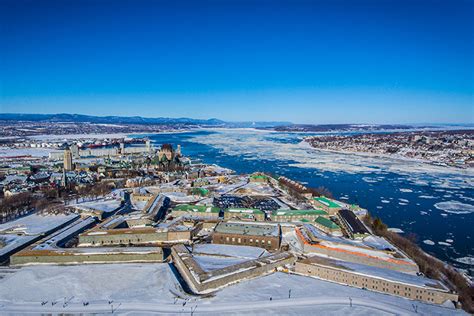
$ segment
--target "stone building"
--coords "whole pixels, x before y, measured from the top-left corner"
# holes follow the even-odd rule
[[[270,217],[272,221],[279,222],[289,222],[305,220],[309,221],[313,221],[322,216],[328,216],[328,213],[326,211],[318,209],[310,209],[308,210],[277,210],[273,211]]]
[[[311,199],[311,203],[317,208],[321,208],[327,212],[331,215],[336,215],[338,211],[342,209],[341,205],[340,205],[334,201],[323,196],[322,196]]]
[[[168,237],[166,232],[160,232],[151,227],[144,227],[142,228],[135,228],[131,229],[127,228],[105,229],[100,230],[96,229],[89,231],[79,235],[79,245],[83,247],[86,246],[94,246],[119,245],[125,245],[132,244],[137,245],[156,244],[167,240]]]
[[[263,221],[265,220],[265,213],[257,209],[245,208],[230,208],[224,211],[224,219],[227,220],[233,219],[240,220]]]
[[[342,236],[342,232],[340,226],[335,223],[329,219],[321,216],[320,216],[316,218],[312,224],[324,232],[331,235]]]
[[[351,238],[356,239],[361,239],[371,234],[370,233],[366,226],[357,217],[352,211],[345,209],[341,209],[343,210],[338,211],[337,215],[341,224],[346,232]]]
[[[281,230],[280,225],[276,224],[257,223],[239,222],[220,222],[215,229],[212,238],[212,242],[218,244],[246,245],[264,248],[268,250],[279,250],[281,239]]]
[[[252,260],[245,261],[237,264],[209,271],[205,271],[194,259],[192,254],[188,248],[182,245],[174,245],[171,250],[171,255],[175,266],[183,279],[191,290],[195,293],[208,293],[220,288],[243,280],[260,276],[274,272],[278,267],[282,267],[288,265],[292,265],[296,260],[295,256],[288,252],[278,252]]]
[[[218,219],[219,217],[220,209],[216,207],[210,206],[200,205],[196,205],[182,204],[173,208],[171,214],[173,217],[186,216],[191,216],[206,219]]]
[[[297,236],[303,244],[303,249],[305,253],[312,253],[340,260],[376,267],[410,273],[420,272],[418,266],[411,260],[399,252],[395,253],[391,251],[386,251],[370,248],[366,246],[359,246],[355,244],[350,244],[342,242],[337,242],[333,240],[329,241],[322,239],[316,235],[312,235],[312,231],[317,230],[313,225],[306,224],[301,227],[296,227],[295,230]]]
[[[398,272],[372,267],[365,266],[317,256],[295,262],[295,271],[296,273],[314,277],[324,280],[377,292],[404,297],[409,299],[422,301],[433,304],[442,304],[447,301],[458,302],[458,295],[451,292],[439,281],[416,275]]]
[[[73,170],[73,166],[72,155],[71,151],[69,148],[64,151],[63,165],[63,169],[66,171],[71,171]]]
[[[168,171],[178,170],[182,168],[181,155],[181,148],[179,145],[177,151],[174,150],[171,144],[163,144],[161,148],[158,152],[156,156],[151,160],[151,164],[155,166],[156,169]]]

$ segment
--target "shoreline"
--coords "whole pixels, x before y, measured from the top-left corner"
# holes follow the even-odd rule
[[[376,153],[355,151],[341,150],[329,149],[313,147],[308,141],[304,140],[299,144],[305,145],[304,146],[313,150],[324,152],[339,154],[350,155],[355,155],[360,157],[373,158],[392,160],[403,162],[417,163],[431,167],[446,169],[446,171],[450,170],[457,173],[461,172],[472,173],[474,176],[474,168],[465,167],[465,168],[448,165],[440,165],[428,160],[424,160],[400,156],[396,156],[385,154],[380,154]]]

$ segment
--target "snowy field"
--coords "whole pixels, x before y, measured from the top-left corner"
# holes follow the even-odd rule
[[[0,159],[1,157],[22,156],[43,157],[48,157],[50,152],[60,152],[56,149],[52,148],[18,148],[0,147]]]
[[[28,235],[36,235],[45,232],[70,220],[79,216],[75,214],[63,215],[44,215],[32,214],[0,225],[0,232],[5,231],[13,231],[16,233],[22,233]]]
[[[107,313],[111,311],[110,301],[122,313],[131,315],[138,312],[149,314],[154,313],[171,314],[186,313],[195,308],[194,314],[209,315],[251,315],[300,314],[393,315],[414,315],[414,305],[420,315],[443,315],[462,314],[464,312],[450,308],[410,301],[405,299],[348,287],[301,276],[278,273],[240,283],[223,289],[211,297],[190,296],[182,291],[168,264],[99,264],[97,265],[63,266],[31,266],[17,269],[0,270],[0,314],[49,313]],[[349,298],[353,299],[350,307]],[[85,301],[90,305],[84,306]],[[288,297],[291,289],[291,298]]]
[[[72,205],[73,206],[79,209],[82,209],[87,211],[90,210],[96,210],[105,212],[105,213],[114,211],[115,210],[120,207],[121,203],[121,199],[103,199],[99,200]]]
[[[222,245],[220,244],[195,244],[192,250],[194,254],[204,254],[218,256],[228,257],[232,257],[246,259],[255,259],[268,254],[268,253],[265,249],[257,247],[247,246]]]

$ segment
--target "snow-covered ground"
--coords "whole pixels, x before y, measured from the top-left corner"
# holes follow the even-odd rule
[[[194,259],[204,271],[211,271],[227,267],[244,262],[250,260],[248,259],[237,258],[231,257],[221,257],[202,255],[194,255],[193,257]]]
[[[61,215],[44,215],[32,214],[0,225],[0,237],[3,238],[6,245],[4,247],[0,247],[0,256],[5,255],[17,248],[22,247],[33,242],[36,238],[40,238],[40,234],[47,232],[69,221],[79,217],[77,214]]]
[[[249,183],[240,188],[238,191],[243,191],[243,190],[247,191],[252,194],[259,195],[267,195],[269,196],[276,195],[277,192],[271,187],[267,184],[263,183],[249,182]]]
[[[132,205],[133,209],[141,211],[143,211],[145,207],[148,202],[149,201],[133,201],[132,199]]]
[[[195,202],[199,200],[199,198],[200,197],[196,196],[195,197],[182,192],[165,192],[161,194],[163,194],[171,199],[171,201],[178,203],[188,203]]]
[[[36,235],[45,232],[70,220],[79,216],[75,214],[63,215],[46,215],[32,214],[15,220],[0,224],[0,232],[5,231],[12,231],[16,233],[22,233],[28,235]]]
[[[59,150],[52,148],[16,148],[4,147],[0,147],[0,159],[1,157],[22,156],[43,157],[48,157],[50,152],[59,152]]]
[[[111,212],[115,210],[120,207],[121,203],[121,199],[114,199],[108,198],[110,199],[102,199],[73,205],[74,207],[88,211],[91,210],[96,210],[106,212]]]
[[[163,313],[167,314],[188,313],[194,308],[194,314],[211,315],[236,314],[259,315],[289,315],[327,314],[366,315],[415,315],[414,308],[422,315],[440,315],[463,314],[460,310],[416,302],[405,299],[349,287],[302,276],[277,273],[263,277],[242,282],[219,291],[212,297],[191,296],[183,293],[168,264],[99,264],[95,265],[61,266],[29,266],[4,274],[0,271],[0,307],[0,314],[49,313],[110,313],[112,304],[122,314],[147,313]],[[84,306],[84,301],[90,304]]]
[[[265,249],[257,247],[247,246],[221,245],[222,244],[195,244],[193,248],[193,254],[203,254],[219,256],[231,257],[247,259],[255,259],[269,253]]]

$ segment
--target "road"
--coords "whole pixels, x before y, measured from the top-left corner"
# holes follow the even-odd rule
[[[247,313],[263,313],[267,312],[273,314],[279,309],[282,313],[294,307],[299,311],[305,310],[309,313],[313,313],[318,311],[319,308],[323,313],[326,307],[332,307],[332,312],[339,307],[343,308],[354,307],[354,313],[400,315],[408,315],[415,314],[415,310],[408,310],[394,304],[384,303],[377,302],[369,299],[357,298],[352,298],[352,307],[349,299],[329,297],[315,297],[313,298],[302,298],[280,299],[276,300],[227,303],[212,303],[208,301],[200,302],[190,302],[183,306],[183,301],[179,301],[175,304],[168,304],[136,302],[113,302],[111,305],[106,302],[100,303],[92,303],[87,306],[83,306],[81,302],[70,303],[64,306],[63,302],[59,302],[53,306],[49,302],[42,306],[40,302],[32,303],[7,303],[0,302],[0,313],[24,314],[53,313],[112,313],[112,306],[118,314],[147,313],[176,314],[191,314],[191,309],[197,314]],[[418,313],[423,314],[423,310],[418,310]],[[450,309],[445,312],[454,312]]]

